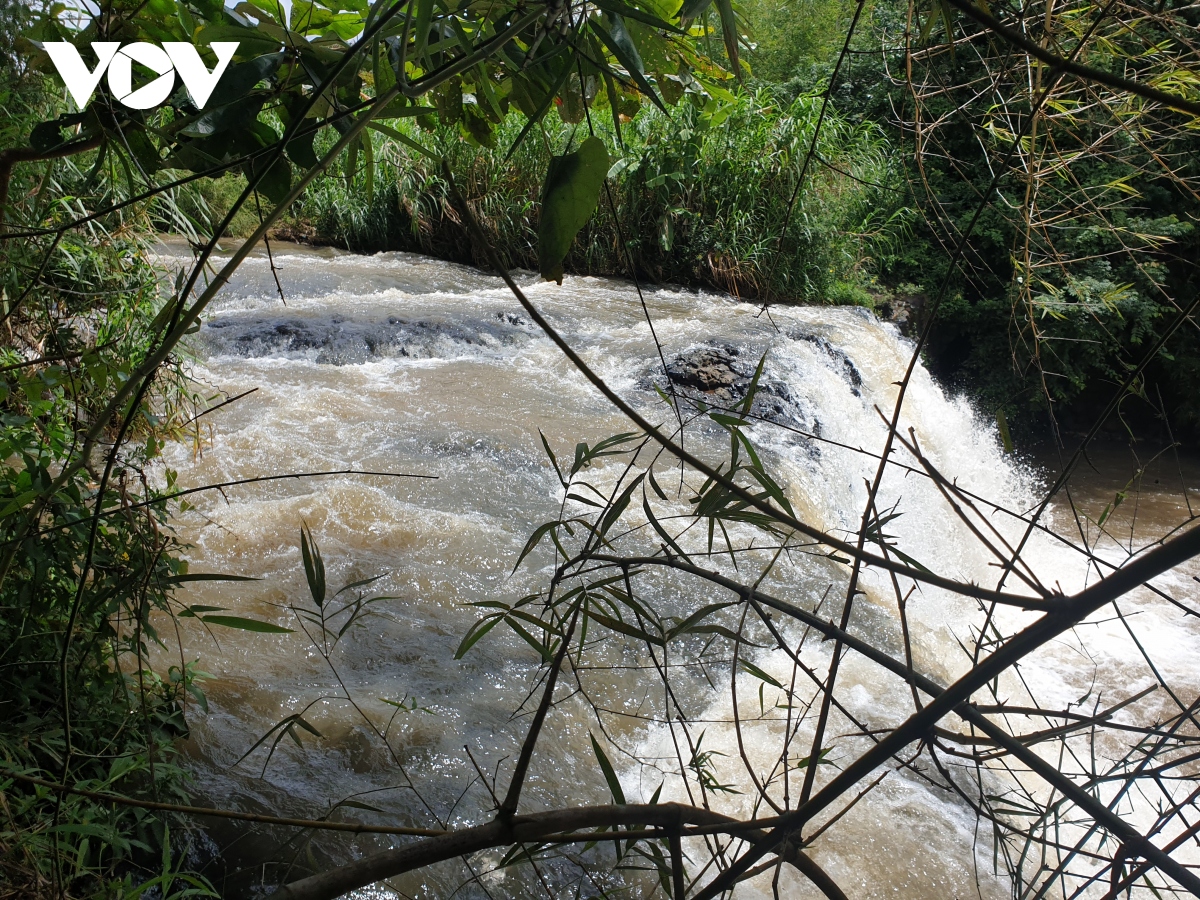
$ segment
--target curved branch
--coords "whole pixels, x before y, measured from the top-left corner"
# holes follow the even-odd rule
[[[931,703],[913,715],[841,772],[806,803],[780,818],[768,839],[757,843],[699,894],[695,900],[711,900],[728,888],[759,859],[798,831],[819,812],[909,744],[924,737],[940,719],[953,712],[969,717],[972,713],[966,705],[972,695],[1027,656],[1103,607],[1151,579],[1200,554],[1200,526],[1176,537],[1067,600],[1060,611],[1045,615],[1016,635],[939,694]],[[1186,887],[1200,895],[1200,881],[1186,869],[1173,870],[1163,866],[1165,871]],[[1157,849],[1150,845],[1145,852],[1150,855]]]
[[[605,805],[554,810],[494,820],[486,824],[452,832],[372,855],[343,866],[284,885],[271,895],[276,900],[330,900],[355,889],[429,865],[493,848],[523,843],[534,843],[553,835],[585,829],[646,826],[677,830],[686,825],[707,825],[753,843],[766,838],[766,832],[757,829],[747,830],[744,822],[709,810],[676,803],[653,804]],[[783,853],[784,859],[812,880],[831,900],[844,900],[844,894],[818,864],[798,850],[791,849]],[[595,835],[578,835],[581,841],[595,839]]]

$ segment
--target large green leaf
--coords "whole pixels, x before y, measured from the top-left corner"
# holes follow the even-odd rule
[[[291,161],[305,170],[315,167],[318,163],[313,144],[316,133],[310,132],[292,139],[286,146],[286,152]]]
[[[278,70],[285,57],[285,53],[269,53],[230,67],[222,77],[217,87],[210,98],[208,105],[213,108],[239,102],[262,81],[271,77]]]
[[[545,180],[538,234],[539,269],[543,278],[561,283],[563,274],[562,263],[577,233],[590,218],[598,203],[600,190],[609,167],[609,157],[603,142],[593,136],[584,141],[577,151],[551,159]]]

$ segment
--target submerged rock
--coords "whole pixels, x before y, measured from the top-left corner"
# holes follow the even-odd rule
[[[435,358],[455,356],[468,349],[495,350],[529,341],[534,331],[530,322],[517,315],[502,313],[481,321],[452,321],[432,319],[410,319],[394,316],[378,319],[355,320],[339,314],[328,316],[233,314],[218,317],[206,323],[199,336],[201,344],[210,354],[249,357],[281,356],[311,358],[317,363],[340,365],[361,363],[372,359],[392,357]]]
[[[840,373],[849,385],[854,396],[861,397],[863,381],[861,373],[845,351],[833,345],[828,339],[815,334],[797,331],[791,331],[788,336],[794,340],[802,341],[812,344],[824,352],[834,364],[834,368]]]
[[[761,355],[731,345],[714,343],[693,348],[668,358],[666,362],[667,381],[677,395],[710,407],[732,407],[743,401],[750,388]],[[771,373],[769,364],[760,379],[751,411],[753,417],[785,426],[794,431],[820,436],[820,424],[783,380]],[[660,374],[654,381],[661,386],[666,386]]]
[[[744,396],[753,374],[753,366],[747,371],[745,365],[738,359],[739,353],[736,348],[727,346],[706,346],[676,355],[667,361],[666,371],[668,379],[675,385],[711,394],[721,400],[735,400]]]

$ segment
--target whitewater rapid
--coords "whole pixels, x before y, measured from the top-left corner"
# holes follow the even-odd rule
[[[178,522],[193,570],[256,577],[255,583],[201,583],[186,599],[294,628],[290,606],[306,595],[298,535],[305,524],[320,545],[331,586],[382,575],[369,590],[390,596],[364,628],[351,632],[336,657],[339,676],[365,710],[390,723],[397,753],[388,753],[343,701],[324,661],[301,635],[250,634],[186,627],[183,655],[207,672],[208,714],[194,710],[188,752],[198,794],[214,802],[298,817],[320,814],[347,796],[379,809],[377,821],[480,821],[487,798],[461,795],[475,772],[462,751],[468,744],[485,772],[515,753],[526,721],[509,717],[533,684],[538,660],[514,634],[498,628],[460,662],[453,655],[486,599],[514,600],[544,584],[549,556],[511,570],[532,529],[557,515],[563,494],[540,443],[539,430],[560,455],[629,427],[531,322],[497,277],[405,253],[364,257],[278,245],[273,253],[285,300],[262,252],[251,256],[205,316],[190,363],[198,393],[213,401],[254,391],[205,418],[202,442],[168,448],[165,461],[185,487],[293,472],[352,470],[435,476],[437,480],[348,475],[267,482],[201,495]],[[654,288],[644,298],[667,358],[708,347],[753,364],[766,353],[764,380],[776,394],[782,429],[763,424],[752,431],[801,519],[839,537],[856,533],[892,403],[913,346],[893,327],[856,308],[759,309],[717,294]],[[894,771],[838,824],[837,839],[815,845],[813,856],[855,898],[1005,898],[1012,889],[993,864],[992,835],[963,802],[909,772]],[[672,415],[653,390],[663,376],[658,354],[633,285],[595,278],[566,278],[562,286],[521,278],[531,299],[613,388],[658,422]],[[961,487],[1016,512],[1034,506],[1039,476],[1004,453],[992,426],[917,367],[902,420],[933,465]],[[930,480],[894,468],[884,481],[878,507],[901,512],[886,528],[908,555],[947,577],[995,584],[995,560],[958,524]],[[1066,643],[1031,662],[1038,702],[1064,706],[1095,690],[1098,670],[1122,696],[1151,683],[1124,630],[1099,623],[1085,651]],[[608,793],[586,737],[595,726],[569,704],[548,724],[546,753],[535,762],[528,802],[535,806],[607,801]],[[928,587],[915,593],[908,607],[915,666],[944,684],[965,671],[978,607]],[[876,730],[895,725],[912,710],[908,687],[849,655],[840,675],[845,712]],[[621,761],[620,775],[630,798],[649,799],[673,753],[667,728],[629,716],[613,725],[650,765]],[[836,561],[802,555],[781,563],[762,586],[811,608],[845,588],[844,568]],[[689,689],[719,776],[738,777],[731,694],[699,683]],[[898,656],[904,655],[887,574],[867,571],[852,629]],[[1198,630],[1157,608],[1145,610],[1136,627],[1154,637],[1165,676],[1190,681]],[[1089,578],[1084,559],[1036,537],[1026,556],[1068,593]],[[284,739],[267,765],[265,747],[234,765],[273,724],[301,710],[322,736],[300,732],[304,748]],[[319,840],[315,860],[326,862],[387,845],[386,840]],[[433,873],[399,880],[410,896],[446,896],[459,881]],[[835,765],[866,749],[866,738],[840,736],[850,720],[837,714]],[[762,652],[754,663],[784,685],[794,675],[783,652]],[[780,727],[765,723],[750,762],[768,768]],[[759,681],[738,678],[742,716],[760,713]],[[636,711],[635,676],[614,677],[613,702]],[[245,858],[278,850],[263,833],[239,836]],[[819,672],[828,664],[830,647],[810,638],[801,656]],[[818,897],[811,884],[787,874],[784,897]],[[740,888],[738,897],[771,897],[768,875]],[[727,794],[722,809],[748,815],[749,794]],[[663,798],[686,799],[679,779],[666,777]],[[1012,517],[990,510],[1001,531],[1020,533]],[[167,266],[182,262],[180,247],[163,252]],[[796,746],[807,747],[812,726],[805,724]]]

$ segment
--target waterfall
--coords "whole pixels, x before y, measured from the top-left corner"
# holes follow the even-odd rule
[[[195,715],[188,751],[200,796],[282,815],[314,815],[347,796],[388,811],[387,821],[420,820],[428,805],[456,823],[483,814],[480,798],[455,806],[473,772],[461,749],[468,743],[487,772],[519,746],[526,720],[509,717],[533,684],[539,660],[514,633],[498,628],[459,662],[453,656],[484,600],[513,600],[544,585],[553,557],[539,551],[513,574],[513,566],[534,527],[557,516],[563,492],[544,452],[538,430],[561,457],[629,426],[533,325],[497,277],[406,253],[368,257],[284,246],[251,256],[209,312],[191,348],[198,393],[216,398],[254,392],[203,419],[204,442],[170,447],[164,461],[185,487],[295,472],[352,470],[437,476],[437,480],[343,475],[273,481],[198,495],[176,524],[190,544],[191,570],[255,576],[258,582],[196,584],[185,599],[296,628],[288,608],[306,595],[297,534],[306,523],[321,547],[331,587],[382,575],[369,590],[391,597],[337,651],[337,671],[362,708],[389,727],[390,753],[337,694],[335,680],[303,635],[214,634],[184,621],[182,654],[208,672],[209,715]],[[857,308],[759,308],[721,295],[655,287],[644,296],[668,368],[718,397],[722,383],[743,384],[765,354],[760,390],[765,415],[750,432],[802,520],[838,537],[856,534],[900,380],[913,347],[894,327]],[[878,788],[852,809],[812,854],[854,898],[1005,897],[1012,889],[993,863],[992,833],[963,800],[914,771],[892,768]],[[1015,544],[1042,482],[1036,469],[1004,453],[992,425],[918,366],[905,405],[901,431],[943,475],[974,496],[997,531]],[[561,286],[520,278],[531,299],[613,388],[658,422],[674,421],[655,389],[667,380],[635,288],[627,282],[569,276]],[[908,556],[944,576],[995,586],[996,560],[962,523],[910,453],[898,451],[876,505],[895,514],[883,529]],[[1090,625],[1088,646],[1059,640],[1000,686],[1007,699],[1062,708],[1090,697],[1116,702],[1153,682],[1121,622]],[[533,769],[529,803],[606,802],[609,793],[586,738],[597,727],[580,701],[556,709]],[[830,773],[871,745],[852,723],[885,730],[911,714],[913,699],[904,683],[851,654],[842,667],[826,762]],[[969,649],[985,618],[977,603],[926,585],[906,601],[915,668],[946,685],[970,666]],[[683,782],[662,772],[678,762],[668,727],[633,716],[646,690],[634,674],[613,670],[609,698],[631,714],[609,723],[643,762],[617,761],[629,799],[688,799]],[[714,690],[698,673],[683,689],[716,779],[743,793],[717,792],[711,802],[732,814],[750,815],[727,668]],[[833,618],[844,601],[846,565],[800,549],[777,562],[762,588]],[[754,739],[744,751],[752,766],[768,772],[783,740],[778,688],[749,671],[737,675],[738,711]],[[850,628],[901,659],[905,647],[890,576],[869,568]],[[1164,671],[1188,684],[1199,629],[1162,609],[1140,609],[1137,632],[1154,637]],[[1064,592],[1076,591],[1090,579],[1085,559],[1046,535],[1035,535],[1025,558]],[[267,765],[269,742],[233,766],[273,724],[301,710],[322,736],[280,741]],[[777,684],[788,685],[797,673],[785,652],[747,648],[745,658]],[[832,647],[810,634],[799,656],[816,673],[826,672]],[[363,838],[319,843],[324,860],[387,844]],[[771,897],[770,873],[740,888],[738,897]],[[788,874],[783,897],[820,896],[802,878]],[[700,424],[692,445],[719,453],[720,434]],[[1008,631],[1029,617],[1007,609],[994,620]],[[813,722],[803,721],[794,746],[808,752]],[[444,895],[433,874],[405,883]],[[182,247],[167,246],[164,265],[181,265]],[[787,789],[794,801],[805,773],[795,768]],[[593,477],[613,476],[602,461]],[[421,801],[405,786],[420,781]]]

